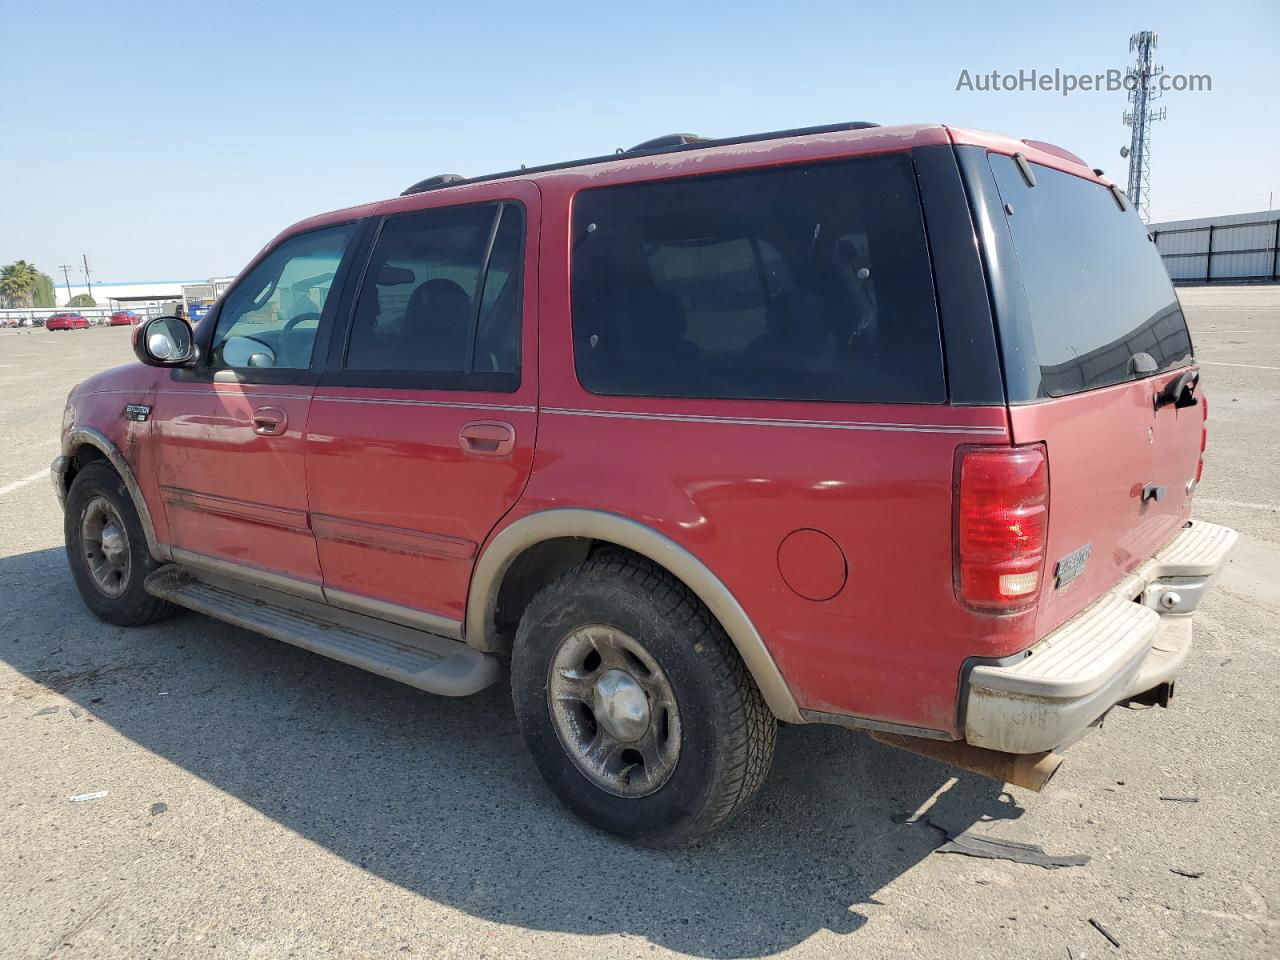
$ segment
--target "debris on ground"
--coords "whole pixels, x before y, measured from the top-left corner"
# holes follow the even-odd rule
[[[947,834],[948,841],[936,849],[935,853],[954,853],[978,858],[1007,860],[1041,866],[1047,869],[1086,865],[1090,860],[1090,856],[1082,854],[1072,854],[1055,856],[1047,854],[1040,846],[973,834],[963,830],[957,831],[930,817],[926,822]]]
[[[108,790],[101,790],[99,791],[75,795],[68,797],[70,802],[82,802],[100,799],[108,795]]]
[[[1093,918],[1089,918],[1088,922],[1116,948],[1120,948],[1120,941],[1097,920]]]
[[[168,808],[167,804],[163,802],[156,802],[150,805],[150,815],[155,816],[167,812]]]
[[[1087,960],[1087,954],[1082,951],[1078,951],[1069,945],[1067,947],[1067,952],[1068,960]]]
[[[1204,871],[1195,871],[1180,869],[1182,868],[1170,868],[1174,874],[1189,878],[1196,879],[1202,878],[1204,875]]]
[[[83,711],[75,707],[69,709],[70,716],[74,719],[78,719],[83,715]]]
[[[1185,803],[1199,803],[1199,798],[1195,796],[1184,796],[1162,795],[1158,798],[1163,801],[1167,801]]]
[[[50,706],[42,709],[36,712],[33,716],[37,717],[42,716],[51,715],[57,712],[60,708],[56,706]]]

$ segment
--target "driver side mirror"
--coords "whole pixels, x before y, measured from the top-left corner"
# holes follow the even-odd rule
[[[194,363],[198,356],[198,349],[195,343],[192,330],[184,319],[174,316],[162,316],[147,320],[134,328],[133,347],[136,357],[146,365],[161,367],[173,367],[186,366]]]

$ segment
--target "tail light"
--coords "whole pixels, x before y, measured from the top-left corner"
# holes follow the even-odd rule
[[[1045,447],[1039,446],[965,448],[959,461],[956,503],[956,589],[961,600],[971,607],[992,612],[1016,611],[1034,605],[1040,590],[1046,552],[1049,479]]]
[[[1207,427],[1208,405],[1207,396],[1201,395],[1199,398],[1202,411],[1202,426],[1200,442],[1200,453],[1195,476],[1195,483],[1196,487],[1200,484],[1204,468],[1204,455],[1207,444]]]

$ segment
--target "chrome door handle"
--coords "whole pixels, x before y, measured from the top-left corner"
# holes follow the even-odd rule
[[[252,416],[252,426],[255,433],[266,436],[274,436],[283,434],[287,426],[288,418],[286,412],[280,408],[270,407],[262,407],[254,410]]]
[[[515,444],[515,429],[511,424],[499,421],[474,421],[464,425],[459,432],[459,444],[464,453],[476,456],[491,457],[503,457],[511,455]]]

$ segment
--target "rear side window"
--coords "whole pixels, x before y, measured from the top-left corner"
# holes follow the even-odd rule
[[[909,155],[896,154],[851,161],[585,190],[576,197],[573,216],[572,315],[576,369],[581,383],[599,394],[881,402],[943,402],[946,393],[938,322],[921,212]]]
[[[521,254],[523,242],[523,210],[511,203],[442,208],[387,219],[371,254],[356,304],[344,367],[348,371],[382,371],[436,375],[415,378],[414,385],[443,388],[513,390],[518,386],[520,363]]]
[[[1193,353],[1185,320],[1160,255],[1134,210],[1121,211],[1111,191],[1099,184],[1040,165],[1033,165],[1036,186],[1029,188],[1010,156],[990,155],[990,162],[1006,212],[1029,305],[1033,338],[1041,374],[1041,393],[1056,397],[1120,383],[1187,364]]]

